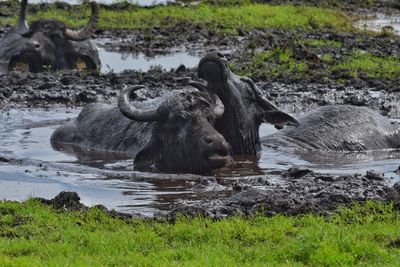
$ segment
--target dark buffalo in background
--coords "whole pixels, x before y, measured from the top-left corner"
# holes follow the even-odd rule
[[[91,6],[91,16],[87,25],[79,30],[71,30],[63,23],[59,21],[51,19],[46,19],[35,21],[29,25],[26,20],[27,0],[22,0],[18,25],[5,34],[0,41],[0,65],[9,70],[40,72],[47,70],[84,69],[98,69],[100,66],[100,62],[97,49],[91,43],[89,39],[94,31],[99,18],[99,6],[94,2],[90,2]]]
[[[199,61],[198,70],[198,77],[207,80],[207,86],[205,87],[198,83],[192,82],[192,86],[203,87],[203,90],[208,90],[210,93],[215,94],[220,98],[225,107],[225,111],[222,117],[216,121],[215,127],[224,137],[231,146],[234,155],[257,155],[261,148],[259,132],[259,128],[262,122],[267,122],[275,125],[275,127],[280,128],[289,123],[297,125],[297,121],[292,117],[279,109],[263,97],[251,79],[236,75],[229,69],[226,58],[221,54],[215,51],[211,51]]]
[[[163,172],[187,173],[208,173],[213,169],[223,167],[229,161],[229,147],[226,141],[213,127],[214,121],[222,115],[224,109],[220,100],[211,96],[206,92],[195,90],[182,91],[167,97],[154,109],[154,103],[150,103],[151,109],[144,109],[130,105],[128,98],[135,98],[135,91],[144,86],[135,86],[122,91],[118,101],[118,107],[114,107],[97,103],[90,104],[83,109],[76,120],[58,128],[51,137],[51,142],[56,149],[64,149],[65,144],[87,148],[125,153],[134,158],[134,168],[140,170],[156,169]]]
[[[272,135],[268,136],[263,139],[263,144],[270,146],[299,148],[307,150],[330,151],[360,151],[373,150],[400,149],[400,126],[392,123],[389,119],[379,114],[378,112],[365,107],[352,106],[348,105],[333,105],[318,108],[307,113],[299,119],[300,126],[296,127],[288,127]]]

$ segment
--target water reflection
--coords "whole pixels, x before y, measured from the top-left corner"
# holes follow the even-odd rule
[[[111,72],[109,71],[120,72],[126,70],[134,70],[146,72],[153,66],[161,66],[164,70],[169,70],[172,68],[178,68],[182,63],[185,67],[190,68],[197,66],[200,59],[200,57],[191,54],[187,52],[182,52],[165,55],[159,55],[152,57],[148,57],[143,53],[134,54],[130,53],[112,52],[99,49],[99,54],[102,65],[101,72],[104,73]]]
[[[400,35],[400,14],[389,15],[381,13],[378,13],[370,17],[370,14],[364,19],[361,20],[356,23],[355,26],[361,29],[374,31],[379,32],[381,32],[383,27],[389,26],[393,27],[393,33],[399,35]]]

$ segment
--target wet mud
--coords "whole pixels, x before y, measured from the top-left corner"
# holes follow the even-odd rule
[[[395,183],[393,187],[388,185],[387,178],[381,173],[370,171],[363,175],[359,174],[337,176],[313,172],[312,170],[293,167],[286,171],[274,174],[282,177],[283,182],[277,183],[268,176],[255,176],[238,178],[228,186],[223,186],[218,183],[215,178],[202,178],[192,187],[198,195],[208,191],[218,191],[230,189],[231,194],[207,194],[207,197],[200,200],[178,203],[170,212],[162,214],[155,214],[156,217],[174,220],[178,215],[193,216],[203,216],[220,219],[230,216],[250,216],[258,214],[263,214],[269,216],[280,214],[289,215],[298,215],[312,212],[328,215],[340,208],[357,202],[362,203],[368,200],[374,200],[394,203],[395,207],[400,208],[400,182]],[[77,210],[84,211],[89,209],[80,202],[80,198],[76,192],[62,192],[52,199],[36,198],[46,205],[52,205],[55,209],[66,210]],[[140,214],[133,214],[123,213],[113,210],[107,210],[104,206],[98,205],[97,208],[103,209],[110,214],[122,218],[140,217]]]
[[[0,90],[0,109],[6,110],[15,107],[45,107],[50,108],[54,106],[82,106],[89,103],[100,102],[115,103],[117,95],[125,86],[140,84],[147,86],[149,90],[141,95],[142,100],[159,96],[168,91],[188,88],[188,80],[198,80],[195,68],[189,69],[183,66],[171,71],[153,70],[145,73],[136,71],[124,71],[120,73],[94,74],[73,72],[57,73],[41,73],[37,74],[29,73],[11,73],[4,75],[0,75],[0,82],[2,86]],[[274,102],[285,111],[293,113],[305,112],[318,106],[334,104],[349,104],[359,106],[367,106],[380,111],[384,115],[394,118],[400,118],[400,91],[391,91],[386,88],[337,85],[331,85],[316,83],[286,83],[258,81],[257,85],[270,101]]]
[[[276,183],[270,182],[271,178],[263,176],[240,178],[232,184],[233,192],[231,196],[225,199],[218,198],[202,200],[196,203],[181,205],[171,212],[170,216],[174,217],[177,214],[183,214],[192,216],[199,215],[207,216],[220,219],[227,216],[238,215],[242,215],[246,216],[258,213],[269,215],[281,214],[290,215],[302,214],[312,212],[328,214],[334,211],[340,206],[345,206],[355,202],[364,202],[369,199],[384,201],[392,201],[398,205],[400,199],[398,183],[393,187],[388,186],[387,182],[387,178],[380,173],[370,171],[363,175],[359,174],[336,176],[328,175],[314,172],[308,169],[300,169],[295,167],[275,175],[279,175],[283,178],[283,183]]]

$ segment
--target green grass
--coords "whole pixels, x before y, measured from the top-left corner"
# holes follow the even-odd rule
[[[165,6],[160,6],[149,8],[141,8],[132,6],[128,6],[125,10],[112,10],[101,7],[101,14],[98,28],[107,29],[147,29],[155,27],[170,28],[182,23],[186,23],[205,26],[211,30],[225,33],[236,34],[238,29],[242,28],[248,30],[259,28],[267,28],[294,29],[298,28],[309,29],[331,28],[335,30],[352,30],[351,21],[349,17],[342,12],[331,9],[313,7],[286,5],[275,6],[266,4],[248,4],[237,6],[222,6],[207,4],[202,4],[195,7]],[[76,7],[69,11],[58,9],[52,7],[45,11],[40,11],[36,14],[32,14],[28,16],[29,20],[35,20],[41,18],[52,18],[61,20],[74,27],[78,27],[86,24],[90,11],[86,5],[83,11],[83,7]],[[0,25],[11,21],[1,20]],[[15,24],[16,19],[16,15],[13,19]]]
[[[348,70],[349,74],[354,77],[358,77],[361,73],[369,77],[378,78],[384,77],[385,78],[391,78],[391,79],[399,77],[400,73],[400,58],[392,56],[386,57],[381,57],[375,56],[369,53],[357,51],[352,55],[338,65],[332,67],[333,70]]]
[[[300,77],[308,71],[308,67],[307,63],[303,60],[296,60],[293,55],[293,51],[288,48],[277,48],[275,49],[258,53],[251,59],[251,63],[246,66],[242,71],[238,71],[241,75],[248,76],[259,79],[270,78],[276,78],[285,76]]]
[[[341,77],[352,77],[357,78],[362,77],[395,79],[400,76],[400,57],[392,56],[380,57],[367,52],[363,52],[359,50],[354,50],[349,55],[340,53],[341,43],[324,40],[307,40],[302,42],[310,46],[311,50],[294,52],[297,47],[298,50],[301,46],[296,44],[285,48],[277,48],[256,53],[251,56],[246,55],[250,60],[242,60],[246,62],[239,67],[232,63],[233,69],[236,73],[256,79],[264,79],[268,78],[277,79],[286,79],[288,78],[302,80],[306,75],[310,77],[335,77],[334,73],[341,73]],[[335,57],[329,49],[325,52],[318,49],[331,46],[331,49],[338,51]],[[307,52],[310,56],[304,56]],[[298,55],[302,55],[299,59]]]
[[[400,213],[392,205],[369,202],[364,206],[355,205],[327,218],[319,215],[306,215],[295,217],[276,216],[266,217],[259,215],[246,219],[238,217],[217,221],[200,217],[191,219],[180,217],[174,223],[139,220],[125,221],[108,216],[103,211],[92,209],[88,212],[59,212],[34,201],[24,203],[0,202],[0,265],[5,266],[103,266],[107,265],[128,266],[262,266],[271,265],[302,266],[306,265],[317,266],[341,265],[345,266],[362,265],[396,266],[400,260],[400,249],[394,245],[400,237]]]

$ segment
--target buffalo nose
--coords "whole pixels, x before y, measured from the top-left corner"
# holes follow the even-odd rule
[[[202,139],[203,144],[211,150],[218,151],[222,154],[225,155],[227,155],[229,151],[229,146],[228,144],[223,137],[219,134],[209,134],[211,135],[204,136]]]

